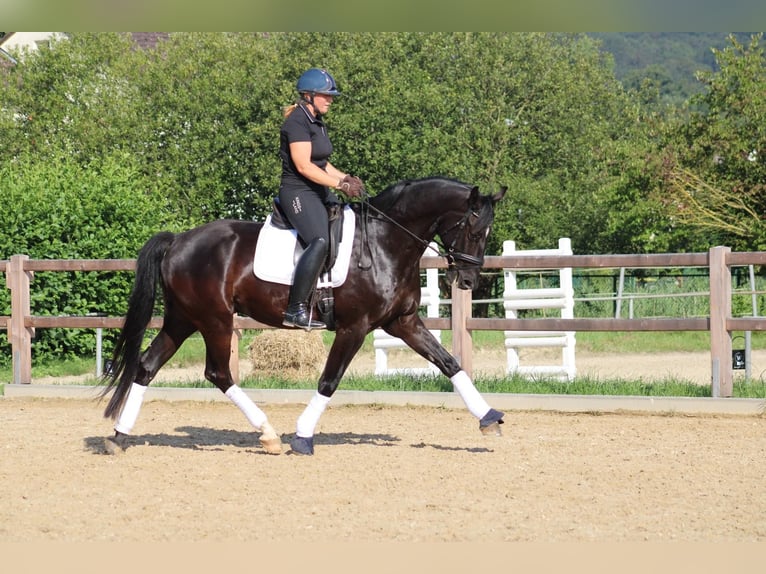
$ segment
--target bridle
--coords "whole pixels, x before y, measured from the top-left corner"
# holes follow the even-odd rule
[[[448,246],[438,239],[433,240],[441,249],[441,251],[434,248],[429,242],[418,236],[369,202],[367,196],[363,196],[361,202],[363,211],[369,208],[376,212],[379,216],[403,231],[426,249],[432,250],[439,256],[445,258],[448,264],[448,269],[467,269],[481,267],[484,261],[484,257],[479,257],[456,250],[455,244],[462,231],[467,227],[468,236],[475,239],[480,239],[480,234],[470,232],[470,217],[479,218],[479,213],[469,207],[463,216],[452,226],[439,235],[443,237],[456,230],[452,240]],[[362,233],[366,236],[366,218],[363,213],[362,221],[365,228]],[[465,264],[461,267],[459,263]]]

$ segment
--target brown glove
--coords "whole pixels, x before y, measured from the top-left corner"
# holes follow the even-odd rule
[[[338,183],[338,189],[344,193],[347,197],[360,197],[364,190],[364,185],[360,179],[355,176],[347,175]]]

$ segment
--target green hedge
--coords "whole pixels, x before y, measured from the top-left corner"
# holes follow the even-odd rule
[[[156,231],[169,228],[169,211],[164,196],[153,191],[126,157],[95,158],[88,166],[82,166],[64,158],[28,163],[16,161],[0,166],[0,202],[4,207],[0,212],[0,259],[8,259],[15,254],[26,254],[32,259],[91,259],[134,258],[143,243]],[[89,313],[124,314],[133,278],[132,272],[35,272],[31,291],[31,313],[39,316],[84,315]],[[37,329],[33,347],[33,360],[64,359],[76,356],[92,355],[94,347],[93,330],[67,329]],[[0,335],[0,365],[10,362],[7,334],[3,331]],[[10,292],[4,288],[0,293],[0,315],[10,315]]]

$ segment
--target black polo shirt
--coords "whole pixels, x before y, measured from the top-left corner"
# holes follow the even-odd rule
[[[312,116],[308,110],[300,103],[297,108],[284,120],[280,132],[280,153],[282,164],[281,187],[286,188],[298,187],[302,188],[309,187],[318,193],[321,198],[325,199],[328,189],[307,179],[299,173],[290,155],[289,145],[294,142],[311,142],[311,162],[324,170],[329,157],[333,150],[324,122],[319,118]]]

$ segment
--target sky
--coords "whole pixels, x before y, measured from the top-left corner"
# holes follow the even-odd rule
[[[720,31],[727,32],[763,30],[766,26],[766,2],[751,0],[436,0],[354,0],[326,0],[322,2],[303,0],[219,0],[203,3],[186,0],[0,0],[0,27],[4,30],[27,31],[37,30],[90,31],[490,31],[628,32],[633,31]]]

